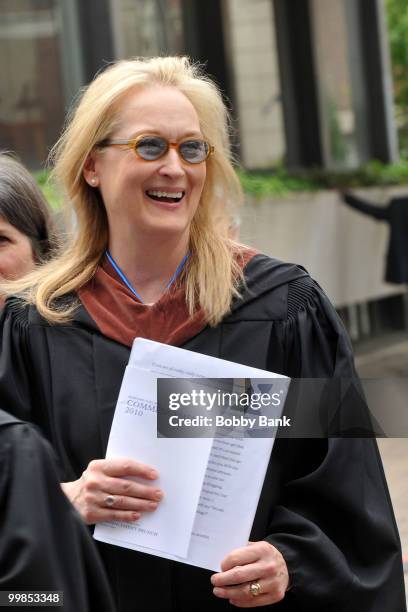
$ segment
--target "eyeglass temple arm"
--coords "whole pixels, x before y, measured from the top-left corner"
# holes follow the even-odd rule
[[[119,145],[133,145],[135,141],[134,140],[122,139],[112,139],[106,138],[98,143],[98,146],[106,146],[110,145],[114,146]]]

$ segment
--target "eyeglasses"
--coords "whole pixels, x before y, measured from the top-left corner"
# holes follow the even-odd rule
[[[146,161],[154,161],[162,157],[168,152],[169,148],[175,148],[182,160],[189,164],[198,164],[204,162],[214,151],[214,147],[204,140],[198,139],[187,139],[177,143],[170,142],[163,137],[154,135],[141,135],[136,138],[128,140],[124,139],[107,139],[98,144],[99,147],[113,146],[124,146],[133,150],[142,159]]]

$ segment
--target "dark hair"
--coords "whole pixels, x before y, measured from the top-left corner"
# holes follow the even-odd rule
[[[49,259],[56,245],[56,238],[48,205],[40,189],[32,176],[22,164],[8,153],[0,152],[0,216],[29,238],[32,246],[33,255],[35,262],[42,262]]]

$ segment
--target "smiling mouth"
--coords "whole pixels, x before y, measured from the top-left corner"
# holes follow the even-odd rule
[[[180,191],[171,193],[163,190],[147,190],[146,195],[151,199],[158,202],[177,203],[181,201],[185,194],[185,191]]]

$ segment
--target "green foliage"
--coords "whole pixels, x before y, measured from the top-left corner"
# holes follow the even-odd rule
[[[311,192],[326,189],[337,189],[376,186],[388,186],[408,184],[408,161],[401,161],[394,164],[386,165],[374,160],[369,163],[353,171],[341,172],[329,171],[318,168],[291,173],[284,168],[279,168],[275,171],[265,172],[254,172],[241,170],[238,172],[244,191],[260,199],[266,197],[284,197],[296,192]]]
[[[354,188],[366,186],[387,186],[408,184],[408,161],[401,161],[395,164],[385,165],[375,160],[357,170],[345,172],[337,172],[324,170],[319,168],[296,172],[290,172],[282,166],[270,171],[255,172],[242,170],[237,171],[243,188],[245,192],[260,199],[267,197],[286,197],[293,193],[306,192],[314,192],[324,189],[331,189]],[[55,188],[49,180],[49,172],[44,170],[33,174],[53,210],[57,210],[61,207],[62,199]]]
[[[33,173],[34,178],[41,189],[44,195],[52,210],[57,210],[61,208],[62,200],[55,187],[50,180],[49,171],[45,170],[41,170]]]
[[[310,179],[289,173],[285,168],[281,167],[274,171],[258,173],[254,172],[240,170],[238,173],[243,188],[245,192],[252,194],[260,198],[267,196],[276,196],[283,197],[292,192],[296,192],[313,191],[318,189]]]
[[[396,118],[400,142],[401,156],[408,160],[408,4],[407,0],[386,0],[388,27],[394,84],[394,93],[396,108]]]

